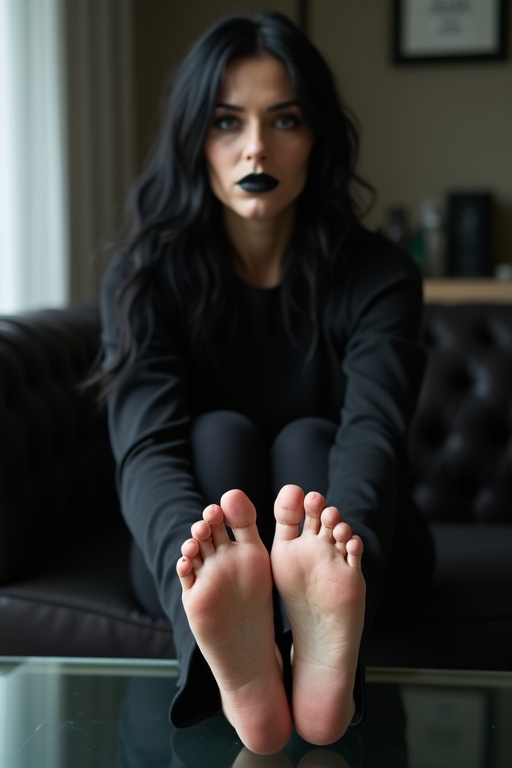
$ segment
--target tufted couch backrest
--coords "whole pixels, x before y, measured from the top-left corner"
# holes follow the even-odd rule
[[[411,432],[410,453],[410,482],[413,495],[423,514],[430,520],[495,522],[512,521],[512,304],[425,305],[422,339],[429,352],[429,363]]]

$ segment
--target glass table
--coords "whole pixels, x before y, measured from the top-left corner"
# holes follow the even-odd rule
[[[177,681],[177,665],[173,662],[83,659],[4,658],[0,660],[0,764],[1,768],[220,768],[430,768],[509,768],[512,764],[512,673],[480,673],[370,669],[367,676],[367,715],[362,725],[350,729],[343,739],[327,748],[313,748],[294,734],[284,751],[269,757],[256,756],[243,749],[233,730],[221,715],[191,728],[176,731],[168,721],[168,709]]]

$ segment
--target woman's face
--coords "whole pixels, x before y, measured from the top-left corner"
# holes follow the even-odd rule
[[[293,205],[305,187],[308,171],[308,163],[314,140],[310,126],[305,122],[288,74],[283,64],[270,54],[253,58],[240,58],[232,60],[226,69],[219,93],[212,126],[205,142],[205,154],[211,187],[215,195],[228,210],[245,219],[271,219],[277,217]]]

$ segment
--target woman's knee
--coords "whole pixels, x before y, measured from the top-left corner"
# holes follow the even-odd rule
[[[204,412],[196,417],[192,424],[191,435],[192,444],[198,443],[199,445],[212,444],[218,447],[219,441],[239,444],[241,440],[260,441],[261,437],[257,429],[250,419],[243,414],[234,411],[224,410]]]
[[[218,502],[223,493],[232,488],[239,488],[245,492],[256,505],[262,504],[269,494],[269,465],[268,448],[262,436],[249,418],[236,412],[228,411],[218,411],[202,414],[194,421],[191,434],[192,456],[195,476],[203,496],[209,502],[214,501]]]
[[[293,421],[287,424],[276,437],[273,447],[274,452],[284,451],[296,454],[304,454],[309,457],[312,450],[319,451],[324,453],[329,451],[334,441],[336,430],[336,424],[328,420],[314,417],[305,417]]]
[[[334,441],[336,432],[336,424],[328,420],[314,417],[306,417],[291,422],[285,426],[277,436],[272,447],[272,466],[275,491],[284,485],[290,483],[297,484],[305,490],[315,490],[325,494],[328,483],[328,463],[329,453]]]

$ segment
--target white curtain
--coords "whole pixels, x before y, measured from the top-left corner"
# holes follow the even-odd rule
[[[117,235],[128,186],[133,179],[134,157],[132,8],[132,0],[62,0],[64,5],[66,77],[66,103],[68,186],[68,233],[70,254],[69,271],[69,291],[71,300],[95,299],[104,265],[100,255],[103,245]]]
[[[102,244],[115,236],[120,223],[123,200],[133,175],[134,138],[133,112],[132,0],[0,0],[0,312],[10,312],[96,298],[103,266],[97,255]]]
[[[0,311],[9,312],[45,305],[60,305],[66,301],[67,285],[66,198],[64,190],[66,148],[63,120],[62,59],[59,0],[0,0]]]

